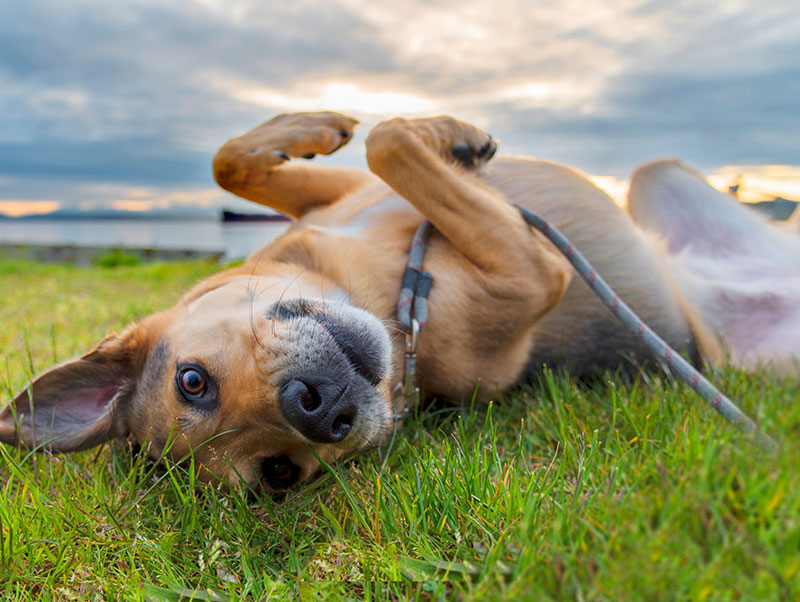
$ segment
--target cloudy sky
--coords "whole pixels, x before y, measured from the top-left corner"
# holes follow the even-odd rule
[[[365,129],[386,116],[450,113],[486,128],[500,140],[501,152],[531,155],[569,163],[612,184],[625,179],[637,164],[658,156],[677,156],[725,185],[745,173],[744,189],[800,198],[800,11],[795,0],[664,1],[656,0],[561,1],[519,0],[290,0],[31,0],[0,3],[0,211],[15,213],[67,207],[143,209],[162,206],[228,204],[230,197],[216,189],[210,176],[210,160],[220,143],[280,111],[325,108],[349,112],[363,121],[357,140],[337,155],[323,160],[331,164],[362,166]]]

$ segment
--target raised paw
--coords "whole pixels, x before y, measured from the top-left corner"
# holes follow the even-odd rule
[[[371,133],[367,141],[368,152],[382,145],[390,147],[410,134],[447,161],[453,161],[466,168],[478,168],[490,160],[497,150],[497,144],[488,133],[472,125],[448,116],[417,119],[393,119],[377,125]]]
[[[250,176],[255,171],[263,171],[281,164],[295,157],[310,159],[319,154],[331,154],[351,140],[358,121],[345,114],[327,112],[307,112],[278,115],[248,132],[225,143],[218,151],[213,163],[215,180],[223,187],[229,190]]]
[[[350,141],[358,120],[336,112],[324,111],[326,112],[304,112],[279,115],[252,130],[237,140],[246,141],[252,145],[251,153],[270,152],[282,160],[287,160],[292,157],[311,159],[318,154],[326,155],[334,152]]]

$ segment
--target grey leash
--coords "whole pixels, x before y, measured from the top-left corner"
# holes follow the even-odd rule
[[[757,441],[771,451],[777,449],[777,443],[766,434],[760,431],[755,422],[745,414],[726,396],[715,387],[657,334],[623,301],[616,294],[585,258],[560,231],[526,208],[517,206],[524,220],[547,237],[570,262],[578,273],[598,296],[621,321],[638,336],[658,360],[685,381],[723,417],[746,433],[754,435]],[[431,223],[426,221],[422,223],[416,232],[409,256],[409,262],[397,308],[398,318],[407,331],[404,379],[401,383],[401,391],[406,399],[408,408],[419,400],[419,390],[415,381],[415,366],[419,332],[427,320],[427,298],[432,282],[431,275],[421,271],[422,258]],[[418,292],[416,284],[420,277],[423,283]],[[410,271],[416,274],[418,279],[408,276]]]

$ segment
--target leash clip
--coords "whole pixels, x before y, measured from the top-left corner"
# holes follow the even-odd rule
[[[416,382],[416,362],[420,328],[419,323],[416,318],[412,318],[411,324],[412,324],[411,332],[406,334],[406,350],[404,356],[404,374],[403,395],[405,399],[406,408],[416,407],[420,400],[420,390]]]
[[[420,389],[416,383],[416,361],[420,327],[419,321],[412,317],[410,332],[405,334],[406,348],[405,347],[403,366],[403,377],[394,389],[393,396],[396,402],[402,400],[402,408],[395,412],[394,419],[400,419],[406,416],[412,408],[416,406],[420,400]]]

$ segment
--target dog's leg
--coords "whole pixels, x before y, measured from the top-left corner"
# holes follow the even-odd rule
[[[526,322],[552,308],[561,297],[572,273],[566,262],[550,243],[526,224],[516,209],[497,192],[470,172],[489,160],[497,147],[488,134],[477,128],[449,117],[416,120],[394,119],[378,124],[366,138],[367,158],[370,169],[417,208],[471,263],[478,267],[487,288],[495,291],[495,298],[519,299],[520,319]]]
[[[333,112],[279,114],[241,136],[231,139],[220,148],[213,161],[214,177],[221,187],[241,197],[275,209],[296,218],[315,208],[335,201],[372,180],[372,175],[363,170],[290,163],[290,157],[312,158],[315,154],[331,154],[350,141],[357,123],[355,119]]]
[[[676,161],[658,161],[639,168],[632,178],[629,196],[629,209],[638,224],[665,242],[667,264],[681,293],[711,331],[723,339],[734,363],[750,368],[760,363],[771,363],[777,372],[800,375],[800,241],[796,234],[779,229],[751,210],[713,188],[699,175]]]

